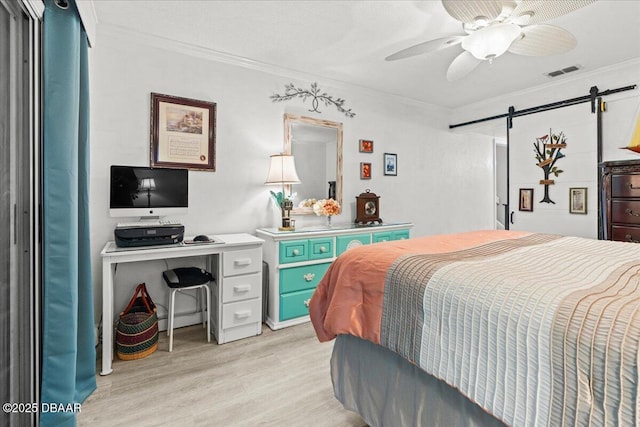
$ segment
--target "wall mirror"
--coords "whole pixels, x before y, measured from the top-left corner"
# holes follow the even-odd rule
[[[300,182],[286,189],[287,193],[293,192],[297,194],[294,203],[293,214],[313,214],[313,209],[299,207],[299,203],[306,199],[324,199],[329,197],[331,189],[336,193],[334,199],[342,206],[342,161],[343,127],[342,123],[288,114],[285,114],[284,119],[285,135],[284,148],[285,153],[293,155]]]

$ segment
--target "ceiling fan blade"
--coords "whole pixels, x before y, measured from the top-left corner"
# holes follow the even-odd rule
[[[472,71],[483,61],[476,58],[468,51],[464,51],[454,59],[448,68],[446,77],[448,81],[456,81],[470,73]]]
[[[501,5],[502,9],[500,15],[495,19],[500,22],[505,22],[512,14],[512,13],[516,8],[519,2],[515,0],[501,0]]]
[[[577,42],[574,36],[568,31],[559,27],[547,24],[539,24],[522,28],[522,37],[514,41],[509,48],[508,51],[515,54],[530,56],[542,56],[565,53],[571,50],[576,46]]]
[[[465,36],[448,36],[424,42],[402,50],[386,57],[385,61],[392,61],[432,52],[459,44]]]
[[[597,0],[582,0],[560,1],[536,0],[522,0],[514,10],[509,21],[519,25],[530,25],[542,23],[569,13],[586,6],[595,2]]]
[[[450,16],[457,20],[467,23],[474,23],[478,17],[486,18],[487,21],[491,21],[497,17],[502,11],[502,3],[498,0],[442,0],[442,4]]]

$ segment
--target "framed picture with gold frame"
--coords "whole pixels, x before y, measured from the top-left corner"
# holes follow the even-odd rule
[[[154,93],[151,93],[151,132],[150,163],[152,167],[183,168],[188,169],[215,172],[216,116],[216,103]]]

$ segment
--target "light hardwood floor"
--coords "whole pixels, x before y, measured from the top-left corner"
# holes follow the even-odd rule
[[[329,371],[329,361],[333,343],[318,343],[311,325],[307,323],[273,332],[264,325],[262,335],[220,345],[207,343],[201,325],[174,330],[174,352],[168,353],[168,339],[162,331],[158,351],[144,359],[133,361],[114,360],[112,375],[97,378],[98,389],[83,403],[78,419],[78,426],[325,426],[329,427],[366,425],[358,415],[344,409],[334,396]]]

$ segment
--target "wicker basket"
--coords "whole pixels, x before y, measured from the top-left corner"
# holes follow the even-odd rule
[[[144,358],[156,351],[158,346],[158,327],[157,310],[147,291],[144,283],[138,285],[134,294],[127,307],[120,315],[116,331],[116,352],[119,358],[123,360],[134,360]]]

